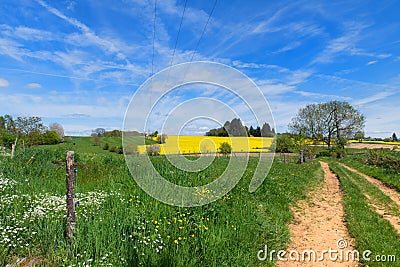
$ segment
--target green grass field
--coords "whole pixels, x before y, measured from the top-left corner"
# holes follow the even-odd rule
[[[205,206],[190,208],[178,208],[161,203],[150,197],[137,186],[129,173],[122,155],[105,151],[91,143],[89,138],[73,138],[69,143],[51,147],[40,147],[17,152],[16,157],[12,160],[7,157],[0,159],[1,187],[0,205],[2,210],[0,217],[0,266],[24,257],[43,257],[46,265],[69,266],[101,266],[107,264],[119,266],[249,266],[260,265],[273,266],[274,262],[258,262],[257,251],[266,245],[275,249],[284,249],[289,241],[288,223],[292,217],[290,206],[300,199],[304,198],[309,187],[322,179],[318,162],[302,165],[284,165],[276,161],[264,183],[253,195],[248,192],[248,185],[258,158],[251,158],[247,170],[237,186],[228,194],[219,200]],[[66,149],[73,148],[76,152],[76,161],[78,172],[76,194],[80,204],[77,208],[77,232],[74,248],[69,247],[64,236],[65,222],[65,168],[63,163]],[[222,157],[215,160],[210,168],[203,171],[204,176],[212,180],[222,172],[229,158]],[[167,172],[174,169],[163,157],[156,157],[155,161],[157,166]],[[195,183],[203,176],[188,172],[184,176]],[[179,181],[181,177],[170,175],[171,181]]]
[[[291,207],[320,185],[323,180],[323,173],[317,160],[300,165],[294,162],[284,164],[281,157],[276,157],[271,169],[263,184],[255,193],[248,193],[248,187],[258,161],[258,157],[250,157],[246,171],[236,187],[219,200],[204,206],[188,208],[180,208],[161,203],[146,194],[135,182],[128,169],[123,155],[103,149],[101,145],[107,143],[111,146],[120,146],[122,138],[100,138],[101,144],[96,146],[92,137],[72,137],[69,141],[59,145],[34,147],[25,151],[17,150],[15,158],[0,157],[0,265],[14,263],[23,258],[32,259],[39,257],[43,266],[275,266],[277,261],[259,261],[256,253],[266,245],[272,250],[286,249],[290,241],[289,224],[293,218]],[[343,204],[346,214],[347,227],[359,250],[371,250],[375,254],[388,255],[400,250],[400,238],[388,221],[371,208],[371,203],[386,208],[392,215],[400,212],[391,199],[364,179],[330,160],[330,166],[339,177],[344,196]],[[229,161],[227,157],[216,158],[210,166],[201,172],[182,171],[171,165],[163,155],[150,158],[154,166],[168,181],[185,186],[201,185],[216,179],[225,169]],[[67,243],[65,235],[65,154],[66,150],[74,150],[77,171],[75,192],[79,205],[77,209],[77,233],[72,247]],[[399,175],[380,168],[366,165],[359,160],[367,151],[352,152],[353,156],[339,160],[396,187]],[[375,262],[362,262],[371,266],[383,266]],[[138,144],[143,143],[142,137],[135,137]],[[397,266],[395,261],[389,266]]]
[[[350,234],[356,239],[356,249],[362,253],[368,250],[372,252],[368,257],[372,261],[366,261],[361,258],[361,263],[368,266],[399,266],[398,258],[400,249],[400,236],[390,223],[383,216],[378,214],[371,206],[371,204],[383,206],[389,211],[395,210],[398,214],[398,209],[393,202],[379,190],[358,175],[350,171],[336,163],[331,163],[330,166],[334,172],[338,175],[344,195],[344,207],[346,215],[347,224]],[[386,258],[392,255],[397,256],[397,261],[387,263],[375,261],[377,255],[382,256]],[[365,194],[368,193],[368,199]]]

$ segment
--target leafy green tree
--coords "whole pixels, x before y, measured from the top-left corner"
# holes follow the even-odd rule
[[[347,102],[336,101],[332,101],[327,103],[313,104],[306,105],[306,107],[300,109],[289,125],[289,128],[293,133],[300,134],[317,141],[324,141],[330,148],[333,141],[340,142],[340,138],[350,138],[357,132],[363,130],[365,123],[365,117]]]
[[[396,133],[393,133],[392,136],[391,140],[392,138],[392,141],[398,141],[398,139]]]
[[[4,131],[6,130],[6,122],[4,117],[2,116],[0,116],[0,134]]]
[[[362,143],[365,137],[365,135],[363,131],[359,131],[357,132],[356,133],[354,137],[356,141],[357,139],[359,143]]]
[[[293,142],[293,138],[288,134],[278,134],[276,142],[276,152],[285,153],[289,153],[294,151],[291,150],[293,150],[295,146]]]
[[[271,127],[268,123],[264,123],[261,129],[261,136],[264,137],[274,137],[275,133],[275,130],[273,129],[271,129]]]
[[[6,114],[4,117],[5,123],[5,128],[6,132],[10,133],[11,134],[16,134],[16,129],[14,120],[11,115]]]
[[[232,148],[230,144],[226,142],[222,142],[224,143],[221,143],[218,149],[219,153],[220,153],[226,156],[232,152]]]
[[[0,141],[2,145],[8,148],[11,148],[15,141],[16,137],[16,136],[10,133],[4,132],[3,132],[0,137]]]
[[[50,145],[52,145],[60,143],[60,139],[58,135],[55,131],[46,131],[45,133],[41,134],[39,138],[40,142],[39,144]]]

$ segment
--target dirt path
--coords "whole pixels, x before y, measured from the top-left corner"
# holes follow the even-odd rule
[[[354,243],[348,233],[344,220],[344,212],[342,204],[342,197],[343,197],[338,178],[330,170],[327,163],[320,162],[324,172],[324,183],[310,195],[310,199],[306,201],[300,201],[297,208],[294,211],[294,220],[290,226],[292,238],[287,251],[295,250],[301,255],[304,250],[315,250],[319,258],[323,250],[331,249],[340,251],[338,245],[347,245],[342,251],[354,250]],[[340,262],[339,260],[334,262],[329,259],[329,255],[325,254],[325,260],[320,262],[296,261],[288,261],[286,262],[278,261],[278,266],[284,267],[289,266],[357,266],[357,262],[349,261]],[[342,243],[339,244],[340,239]]]
[[[343,164],[341,164],[341,165],[349,170],[358,174],[363,177],[378,188],[385,194],[391,198],[392,200],[398,207],[400,210],[400,193],[394,189],[390,188],[387,186],[381,181],[365,174],[355,169]],[[387,211],[375,206],[376,211],[389,221],[397,231],[400,235],[400,220],[399,216],[395,216],[391,214]]]

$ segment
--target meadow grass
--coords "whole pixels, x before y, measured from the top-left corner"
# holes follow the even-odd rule
[[[272,249],[285,249],[289,240],[289,230],[287,224],[293,218],[289,207],[300,199],[305,198],[309,186],[322,179],[319,163],[307,163],[303,165],[287,164],[275,161],[268,176],[260,188],[253,194],[248,193],[248,187],[258,160],[257,158],[250,158],[248,166],[242,178],[234,189],[217,201],[201,207],[181,208],[167,205],[157,201],[149,196],[138,187],[131,176],[122,156],[114,153],[103,154],[76,152],[76,163],[78,170],[78,185],[76,189],[77,200],[81,203],[77,208],[77,233],[74,247],[70,247],[65,240],[65,170],[64,163],[66,147],[58,146],[51,149],[42,147],[17,152],[15,159],[4,158],[0,159],[0,172],[1,176],[0,203],[2,210],[0,217],[0,265],[14,262],[19,258],[25,257],[42,256],[46,259],[44,265],[71,266],[100,266],[108,264],[120,266],[273,266],[274,262],[259,262],[256,253],[266,245]],[[217,178],[229,161],[227,157],[216,158],[212,165],[201,174],[188,172],[171,175],[172,165],[162,156],[154,158],[155,165],[166,173],[171,173],[168,178],[175,183],[191,180],[195,183],[202,183]]]
[[[351,236],[355,238],[356,244],[356,248],[360,253],[361,263],[370,266],[382,266],[387,263],[390,266],[400,266],[400,262],[390,262],[386,263],[375,261],[377,255],[385,255],[383,256],[395,255],[398,259],[400,248],[400,236],[389,222],[380,215],[373,211],[368,204],[368,200],[363,193],[367,188],[357,185],[354,181],[358,181],[357,174],[348,171],[342,166],[335,162],[330,162],[330,166],[334,173],[338,175],[344,195],[344,206],[347,225]],[[366,261],[362,259],[362,252],[369,250],[373,253],[369,256],[372,261]]]
[[[351,156],[340,160],[343,162],[343,163],[365,174],[373,177],[380,180],[388,185],[393,188],[400,192],[400,182],[399,173],[386,170],[383,168],[375,166],[367,165],[363,163],[362,163],[360,159],[356,157]]]

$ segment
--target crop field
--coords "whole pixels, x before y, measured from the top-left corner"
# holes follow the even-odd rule
[[[201,136],[168,136],[165,144],[160,144],[160,154],[184,154],[207,153],[216,153],[221,143],[226,142],[230,144],[233,152],[269,152],[274,139],[273,138],[257,137],[223,137]],[[138,146],[138,152],[142,154],[146,153],[146,146]]]

